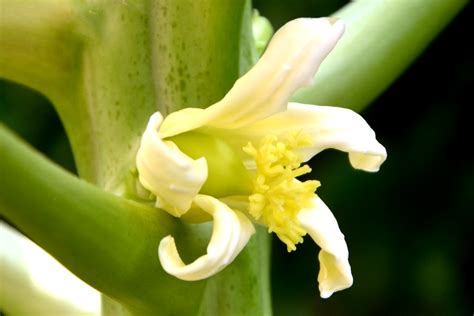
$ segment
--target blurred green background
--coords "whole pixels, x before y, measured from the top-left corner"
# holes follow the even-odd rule
[[[355,282],[352,288],[338,293],[326,300],[320,299],[317,287],[317,248],[308,237],[296,252],[288,254],[284,245],[276,239],[273,244],[272,283],[274,315],[471,315],[474,311],[474,245],[473,195],[474,179],[472,118],[468,113],[473,103],[474,81],[474,51],[470,44],[472,37],[469,33],[474,16],[472,2],[464,10],[403,75],[362,114],[376,132],[379,140],[388,150],[388,159],[377,174],[370,174],[353,170],[349,165],[346,155],[333,151],[324,152],[311,161],[313,172],[312,178],[320,179],[322,186],[317,191],[333,211],[347,239]],[[47,100],[24,87],[0,80],[0,120],[53,160],[75,173],[74,164],[67,139],[57,116]],[[303,16],[324,16],[330,14],[348,1],[255,0],[254,5],[262,15],[268,17],[276,29],[290,19]]]

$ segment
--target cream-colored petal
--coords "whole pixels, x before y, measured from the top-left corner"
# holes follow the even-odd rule
[[[320,267],[318,278],[320,294],[322,298],[328,298],[335,292],[345,289],[351,286],[353,282],[350,266],[348,260],[348,251],[344,236],[340,230],[336,220],[331,212],[322,200],[317,197],[314,200],[314,207],[310,209],[305,209],[300,211],[298,218],[304,228],[312,238],[321,248],[319,255]]]
[[[214,221],[213,233],[209,244],[207,248],[207,254],[200,257],[193,262],[187,265],[182,261],[177,250],[174,238],[170,236],[163,238],[159,246],[158,252],[160,261],[164,270],[168,273],[182,280],[192,281],[204,279],[213,275],[220,271],[233,261],[247,243],[251,236],[255,231],[254,227],[250,220],[243,214],[230,208],[220,201],[212,197],[204,195],[197,195],[194,200],[194,203],[205,211],[212,215]]]
[[[204,110],[191,108],[172,113],[164,120],[160,133],[163,138],[175,135],[204,126],[209,126],[229,129],[240,128],[286,109],[289,97],[299,88],[310,83],[321,62],[333,48],[344,31],[344,21],[330,18],[311,19],[307,18],[301,18],[289,22],[276,32],[262,57],[253,68],[238,80],[224,98],[217,103]]]
[[[141,144],[137,154],[136,162],[139,175],[139,179],[142,185],[156,196],[156,206],[165,210],[174,216],[178,217],[185,213],[190,207],[193,200],[203,185],[207,178],[208,173],[207,164],[205,158],[194,160],[183,153],[179,149],[172,141],[164,141],[159,137],[158,133],[162,119],[161,113],[157,112],[151,116],[147,127],[141,139]]]
[[[241,148],[251,141],[255,144],[266,135],[283,136],[289,132],[301,132],[310,136],[312,140],[311,146],[300,149],[306,161],[323,150],[332,148],[349,153],[350,162],[354,168],[372,172],[378,171],[381,164],[385,161],[387,154],[385,149],[377,140],[374,132],[364,119],[358,114],[351,110],[337,107],[311,105],[295,103],[290,103],[287,110],[255,123],[243,129],[231,130],[219,130],[220,135],[237,148]],[[246,165],[251,169],[252,161],[247,157]]]

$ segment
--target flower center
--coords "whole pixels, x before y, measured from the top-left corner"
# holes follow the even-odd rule
[[[302,208],[311,208],[316,189],[320,186],[320,181],[312,180],[301,182],[295,178],[310,172],[311,168],[307,165],[302,165],[303,157],[294,150],[310,145],[311,141],[308,136],[297,132],[290,132],[285,137],[279,138],[273,135],[266,136],[261,141],[257,148],[251,143],[243,147],[243,151],[254,158],[256,163],[256,173],[253,182],[253,193],[249,197],[249,213],[258,221],[268,227],[269,232],[275,232],[281,241],[285,243],[289,252],[296,249],[296,244],[301,243],[306,232],[302,227],[296,216]]]

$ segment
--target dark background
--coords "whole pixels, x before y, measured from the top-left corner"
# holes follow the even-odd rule
[[[333,151],[324,152],[311,161],[313,176],[323,184],[317,191],[334,213],[347,240],[355,284],[349,289],[335,294],[327,300],[320,299],[317,287],[317,248],[308,237],[296,252],[288,254],[284,245],[275,238],[273,245],[273,302],[275,315],[472,315],[474,311],[474,216],[473,121],[467,110],[473,105],[474,81],[474,53],[470,31],[474,20],[472,2],[463,11],[402,76],[362,114],[376,132],[378,140],[387,148],[388,158],[378,173],[371,174],[353,170],[350,166],[346,155]],[[295,1],[255,0],[255,5],[263,16],[268,17],[276,28],[290,19],[303,16],[324,16],[332,13],[347,1]]]
[[[376,132],[379,140],[388,150],[388,158],[380,172],[373,174],[352,170],[345,155],[334,151],[324,152],[311,161],[313,172],[312,178],[320,179],[322,186],[317,191],[334,213],[347,240],[355,283],[350,289],[335,294],[327,300],[320,299],[316,281],[318,269],[317,254],[319,250],[308,237],[296,252],[288,254],[284,245],[275,238],[273,246],[272,284],[274,313],[278,315],[471,315],[474,311],[474,244],[473,195],[474,179],[472,118],[468,113],[468,107],[473,104],[471,95],[474,91],[474,50],[469,46],[472,42],[471,25],[474,18],[472,2],[465,9],[398,80],[362,114]],[[67,139],[57,116],[47,100],[26,88],[0,80],[0,119],[36,147],[61,165],[74,172],[74,164]],[[263,16],[268,17],[276,29],[290,19],[303,16],[328,16],[347,1],[254,0],[254,4]]]

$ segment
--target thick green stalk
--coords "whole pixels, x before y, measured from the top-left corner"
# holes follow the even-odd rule
[[[241,71],[240,55],[249,54],[241,40],[243,19],[250,10],[244,10],[245,1],[225,1],[209,0],[197,2],[188,0],[132,0],[126,1],[104,0],[89,2],[73,1],[1,0],[0,23],[0,76],[37,89],[50,99],[61,117],[71,143],[79,173],[84,178],[106,189],[120,194],[124,192],[123,184],[134,159],[141,134],[150,115],[158,110],[165,114],[189,106],[206,107],[220,99],[231,86]]]
[[[197,107],[204,108],[221,99],[231,87],[239,74],[240,42],[240,34],[242,25],[244,1],[222,1],[218,0],[202,1],[184,0],[180,1],[170,0],[160,0],[153,3],[151,7],[150,27],[151,31],[153,72],[157,100],[163,115],[187,107]],[[228,20],[223,24],[223,16]]]
[[[69,1],[57,2],[67,7],[67,23],[61,23],[62,12],[55,9],[56,1],[50,0],[41,2],[29,0],[15,4],[15,0],[3,0],[0,20],[5,16],[12,17],[0,26],[0,34],[14,40],[2,42],[2,65],[0,76],[25,84],[37,89],[51,99],[62,120],[70,139],[80,176],[106,190],[118,194],[125,193],[125,183],[134,184],[135,178],[130,173],[140,138],[150,114],[158,110],[168,113],[188,105],[207,107],[223,96],[235,80],[254,60],[254,49],[250,43],[250,6],[244,1],[225,2],[214,0],[201,1],[198,6],[192,1],[151,0],[135,1]],[[268,269],[268,236],[260,230],[233,265],[220,274],[206,281],[184,282],[165,274],[160,267],[156,252],[159,241],[164,235],[171,234],[177,238],[180,251],[188,261],[203,253],[211,225],[185,226],[154,208],[108,194],[67,174],[39,156],[4,129],[0,131],[1,159],[0,212],[9,220],[81,278],[137,314],[208,314],[215,310],[224,313],[269,314],[270,308]],[[36,37],[35,46],[41,48],[39,56],[17,53],[28,47],[29,35]],[[30,15],[37,23],[30,26],[28,19],[15,19]],[[65,38],[66,50],[57,49]],[[60,31],[61,36],[53,36],[51,29]],[[42,12],[37,22],[34,17],[36,11]],[[33,69],[44,64],[42,69]]]
[[[246,315],[250,314],[271,315],[269,283],[269,235],[262,227],[234,263],[222,272],[206,281],[188,282],[178,280],[163,271],[158,261],[156,252],[159,241],[166,235],[171,234],[176,237],[180,251],[184,258],[191,259],[203,253],[209,232],[208,225],[184,225],[179,221],[152,207],[117,197],[73,176],[50,162],[20,141],[4,127],[0,125],[0,178],[6,180],[0,182],[0,215],[8,219],[78,276],[99,290],[123,304],[129,310],[138,315],[153,314],[157,312],[165,314],[209,315],[215,313],[222,315]]]
[[[49,97],[56,98],[65,93],[69,93],[74,74],[79,70],[78,62],[80,58],[80,40],[75,36],[71,36],[71,30],[76,28],[77,13],[71,0],[41,1],[41,3],[35,0],[0,0],[0,76],[23,84],[42,92]]]
[[[269,272],[270,260],[270,236],[265,227],[257,227],[257,232],[247,245],[245,249],[230,266],[210,279],[207,283],[198,316],[219,315],[239,315],[243,316],[250,315],[258,315],[267,316],[272,315],[271,301],[270,276]]]
[[[2,0],[0,15],[0,76],[34,88],[50,99],[61,117],[72,146],[78,170],[82,177],[108,190],[118,192],[127,170],[133,163],[133,152],[136,148],[141,130],[146,122],[149,113],[157,109],[152,82],[148,27],[148,1],[107,1],[83,2],[72,0],[24,1]]]
[[[188,245],[182,249],[189,249],[187,256],[194,257],[205,251],[207,233],[197,226],[193,229],[181,225],[179,221],[152,207],[117,197],[69,174],[49,161],[21,142],[4,127],[0,125],[0,192],[0,214],[5,217],[82,279],[139,314],[148,313],[159,310],[166,314],[192,314],[200,305],[201,294],[205,286],[205,282],[184,282],[171,277],[162,270],[157,257],[157,245],[165,235],[172,234],[178,238],[178,245]]]
[[[298,102],[314,104],[342,106],[360,111],[369,104],[379,95],[405,70],[436,36],[463,7],[469,1],[465,0],[403,0],[397,1],[387,0],[373,1],[361,0],[352,2],[333,15],[344,19],[347,24],[345,33],[335,48],[321,66],[312,85],[301,90],[293,99]]]

